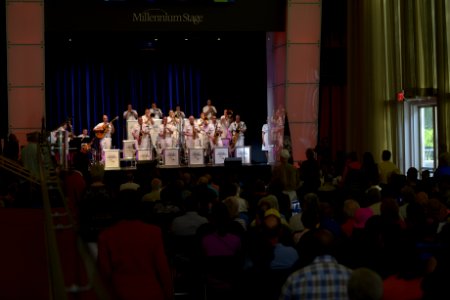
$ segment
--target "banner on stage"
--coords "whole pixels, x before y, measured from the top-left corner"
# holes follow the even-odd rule
[[[119,154],[120,156],[119,150],[115,149],[106,149],[104,150],[105,160],[105,170],[114,169],[120,169],[120,159]]]
[[[178,166],[179,164],[179,149],[177,148],[166,148],[164,151],[164,165],[171,166]]]
[[[152,153],[150,149],[146,149],[144,150],[138,150],[137,156],[137,160],[140,161],[145,161],[152,160]]]
[[[203,165],[204,163],[204,149],[202,148],[189,148],[189,165]]]
[[[138,124],[138,121],[136,120],[128,120],[126,121],[127,135],[127,140],[131,140],[133,139],[132,132],[134,125]]]
[[[135,159],[135,148],[134,150],[135,145],[135,141],[133,140],[123,140],[123,159]]]
[[[235,153],[235,157],[241,157],[242,159],[242,163],[245,164],[250,164],[251,162],[251,147],[249,146],[246,146],[242,147],[236,147]]]
[[[214,152],[214,164],[224,164],[225,159],[229,157],[229,152],[228,147],[215,147]]]

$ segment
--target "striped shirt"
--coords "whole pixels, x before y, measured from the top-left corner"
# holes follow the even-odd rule
[[[335,258],[329,255],[317,256],[311,264],[291,274],[286,281],[282,289],[279,300],[298,299],[315,299],[319,300],[324,299],[348,299],[347,286],[352,270],[342,265],[338,264]]]

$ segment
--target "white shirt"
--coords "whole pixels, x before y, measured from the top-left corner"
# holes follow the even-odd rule
[[[137,111],[132,109],[131,111],[126,110],[123,114],[124,121],[125,120],[137,120],[138,116],[138,115]]]
[[[209,106],[207,105],[203,107],[202,112],[205,113],[206,117],[209,119],[211,119],[212,116],[217,114],[217,110],[216,109],[213,105]]]

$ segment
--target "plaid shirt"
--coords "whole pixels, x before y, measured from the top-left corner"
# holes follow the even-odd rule
[[[283,286],[279,300],[298,299],[315,299],[319,300],[324,299],[348,299],[347,286],[352,270],[342,265],[338,264],[334,257],[327,255],[316,257],[311,264],[297,271],[290,275]]]

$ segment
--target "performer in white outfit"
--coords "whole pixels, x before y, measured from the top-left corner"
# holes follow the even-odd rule
[[[189,122],[185,124],[183,132],[184,138],[185,136],[186,149],[197,147],[200,147],[200,142],[199,137],[200,129],[196,123],[195,118],[191,115],[189,118]]]
[[[150,130],[149,126],[143,123],[143,121],[142,117],[138,117],[138,123],[133,126],[132,131],[132,135],[135,141],[135,149],[140,150],[142,150],[151,149],[150,140]]]
[[[207,105],[204,106],[202,110],[202,111],[205,115],[207,119],[211,119],[211,117],[216,115],[217,113],[217,109],[212,104],[211,100],[209,98],[207,101]]]
[[[158,128],[157,128],[153,119],[153,117],[150,111],[151,110],[147,108],[146,110],[145,108],[145,113],[142,117],[143,123],[145,125],[149,128],[149,133],[150,137],[151,145],[152,148],[156,148],[156,143],[158,136]]]
[[[179,145],[179,141],[180,125],[181,119],[176,116],[174,111],[172,110],[169,111],[169,115],[167,118],[167,123],[173,126],[174,128],[174,130],[172,136],[172,143],[173,147],[178,147]]]
[[[221,136],[222,142],[224,146],[229,146],[229,145],[231,138],[231,134],[229,130],[229,127],[232,121],[232,117],[233,113],[230,109],[226,109],[225,108],[224,113],[220,118],[220,123],[222,127],[222,132]]]
[[[158,108],[156,103],[154,101],[151,106],[150,113],[153,114],[154,118],[157,119],[162,119],[163,115],[162,110],[159,108]]]
[[[231,148],[240,147],[244,146],[244,142],[245,136],[244,137],[245,132],[247,129],[246,124],[242,121],[240,119],[240,115],[236,115],[235,121],[231,123],[230,128],[229,128],[232,135]]]
[[[132,108],[132,104],[128,104],[127,109],[123,114],[123,118],[125,121],[132,120],[136,120],[138,119],[138,115],[137,111]]]
[[[159,145],[160,150],[159,154],[162,155],[165,149],[173,146],[173,144],[172,135],[175,130],[175,126],[171,125],[173,124],[168,124],[167,117],[163,117],[161,125],[159,127]]]
[[[114,118],[110,123],[107,115],[103,115],[103,122],[97,124],[93,129],[99,142],[100,147],[99,152],[102,153],[102,161],[104,161],[104,150],[111,149],[112,144],[112,140],[111,136],[115,131],[115,129],[112,123],[115,120],[118,118]]]
[[[200,118],[196,121],[198,126],[200,130],[199,135],[200,147],[206,149],[208,145],[208,137],[206,133],[207,127],[209,123],[209,121],[206,117],[206,114],[202,112],[200,115]]]
[[[215,147],[223,147],[223,145],[221,137],[222,131],[223,131],[222,126],[217,120],[216,116],[211,117],[211,122],[209,122],[205,131],[209,139],[209,144],[212,152],[213,150],[214,152]]]
[[[182,109],[181,108],[180,105],[177,105],[175,111],[175,116],[178,118],[182,120],[186,118],[186,116],[184,112],[180,110]]]
[[[264,152],[265,152],[266,159],[269,159],[269,152],[272,150],[273,146],[274,145],[271,145],[269,137],[270,135],[270,120],[268,117],[267,122],[267,123],[262,126],[262,146],[261,150]]]

